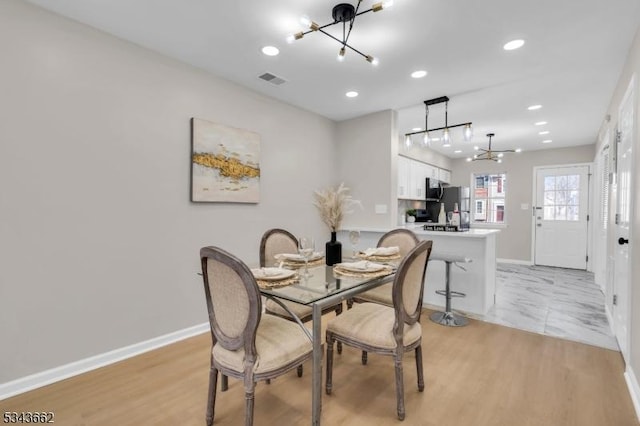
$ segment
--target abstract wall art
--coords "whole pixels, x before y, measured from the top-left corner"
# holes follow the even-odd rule
[[[191,118],[191,141],[192,145],[191,160],[191,202],[220,202],[259,203],[260,190],[260,138],[258,134],[250,131],[231,127],[196,118]]]

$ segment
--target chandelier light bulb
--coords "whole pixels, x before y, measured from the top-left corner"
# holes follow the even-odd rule
[[[502,159],[498,159],[497,161],[498,163],[502,163]]]
[[[467,162],[471,162],[472,160],[472,158],[468,157],[466,159]]]
[[[291,34],[287,36],[286,41],[288,44],[292,44],[296,39],[294,34]]]
[[[423,145],[429,147],[431,143],[431,139],[429,134],[430,133],[426,132],[423,137]]]
[[[337,59],[339,62],[343,62],[345,58],[345,47],[342,47],[339,52]]]
[[[473,135],[473,130],[471,124],[466,124],[464,127],[463,132],[463,136],[465,141],[469,141],[472,139]]]
[[[365,57],[367,61],[373,65],[373,66],[377,66],[379,63],[379,59],[370,55],[366,55]]]
[[[443,131],[442,136],[443,146],[447,146],[450,145],[451,140],[450,139],[450,133],[449,128],[445,128]]]
[[[522,149],[520,148],[518,148],[514,151],[517,153],[523,152],[522,151]]]
[[[311,27],[312,20],[307,16],[305,15],[300,17],[300,22],[304,27],[309,28]]]
[[[412,144],[412,140],[410,135],[406,135],[405,138],[405,146],[408,148],[410,148]]]

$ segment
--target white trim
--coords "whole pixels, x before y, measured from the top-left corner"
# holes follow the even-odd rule
[[[133,357],[141,354],[203,333],[210,330],[210,326],[208,322],[170,333],[90,357],[27,376],[8,382],[0,384],[0,401],[19,394],[93,370],[108,365]]]
[[[496,261],[498,263],[516,264],[521,265],[532,266],[533,264],[532,260],[527,260],[511,259],[497,258]]]
[[[638,420],[640,421],[640,387],[636,378],[636,376],[631,366],[627,365],[624,375],[625,381],[627,385],[629,392],[636,414]]]
[[[613,326],[613,317],[608,305],[606,301],[606,293],[605,296],[605,312],[609,326],[609,328],[613,336],[616,337],[617,342],[617,338],[615,334],[615,330]]]

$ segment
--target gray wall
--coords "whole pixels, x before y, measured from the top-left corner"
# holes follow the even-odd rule
[[[497,257],[501,259],[508,259],[528,262],[532,260],[531,243],[532,224],[531,219],[531,208],[533,201],[533,168],[539,166],[578,163],[589,163],[593,161],[595,144],[570,148],[552,149],[506,154],[503,162],[484,161],[468,162],[464,159],[457,159],[452,162],[452,185],[471,186],[471,176],[475,173],[496,173],[503,172],[507,173],[508,184],[505,205],[507,227],[502,228],[497,237]],[[523,203],[530,207],[526,210],[520,209]]]
[[[336,173],[335,122],[279,102],[69,20],[16,0],[0,1],[0,51],[3,57],[0,72],[0,297],[0,383],[208,321],[201,280],[196,274],[199,268],[198,250],[205,245],[220,245],[249,262],[257,262],[259,238],[266,229],[277,225],[325,239],[326,232],[311,201],[313,190],[334,182]],[[189,202],[190,147],[189,119],[193,116],[256,132],[261,136],[261,202],[257,204],[193,204]]]
[[[397,157],[396,143],[390,143],[396,135],[395,127],[396,115],[394,111],[388,110],[340,122],[337,126],[337,154],[338,175],[350,189],[353,197],[361,202],[362,209],[356,208],[352,214],[345,216],[344,226],[373,227],[388,227],[396,223]],[[386,206],[386,213],[375,213],[375,205]]]

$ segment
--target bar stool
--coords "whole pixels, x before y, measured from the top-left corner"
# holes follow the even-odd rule
[[[451,326],[455,327],[460,326],[464,326],[468,324],[468,319],[461,315],[453,313],[451,307],[451,297],[465,297],[467,294],[456,291],[451,291],[450,284],[450,271],[452,263],[466,272],[466,269],[457,263],[467,263],[472,262],[470,258],[462,256],[442,253],[434,254],[431,255],[430,260],[441,260],[445,262],[446,267],[445,286],[445,290],[436,290],[437,294],[445,296],[446,300],[445,312],[435,312],[429,316],[431,320],[443,326]]]

